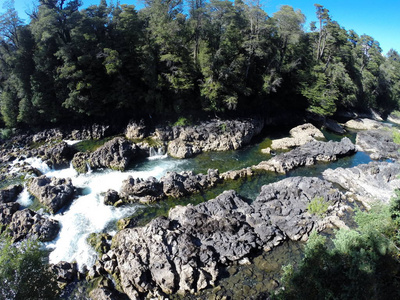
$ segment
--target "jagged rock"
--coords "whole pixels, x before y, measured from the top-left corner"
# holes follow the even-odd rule
[[[343,125],[347,128],[358,130],[368,130],[379,129],[383,127],[382,123],[377,121],[365,118],[361,118],[361,119],[350,120]]]
[[[64,136],[60,129],[56,128],[52,128],[54,129],[50,129],[42,131],[34,135],[33,134],[32,140],[34,143],[47,142],[51,141],[52,140],[59,140],[63,139],[63,135]]]
[[[12,202],[8,203],[0,203],[0,232],[1,234],[4,230],[6,226],[8,226],[12,219],[13,214],[18,211],[18,210],[20,207],[19,203],[15,202]]]
[[[104,204],[109,205],[110,205],[114,206],[120,199],[120,197],[117,191],[110,189],[105,193],[104,200]]]
[[[101,139],[106,137],[111,134],[110,133],[111,130],[109,125],[105,125],[95,124],[88,126],[80,130],[73,130],[71,133],[71,138],[75,140],[84,140],[97,139]]]
[[[400,159],[400,145],[396,144],[393,140],[393,135],[391,131],[387,130],[371,130],[357,133],[356,144],[359,148],[362,151],[370,153],[370,157],[373,159],[391,158],[396,159]]]
[[[51,266],[51,269],[55,275],[56,279],[57,282],[60,287],[65,287],[67,284],[72,282],[77,278],[78,274],[78,268],[76,263],[71,263],[63,261],[61,261],[56,264]]]
[[[399,114],[394,113],[392,112],[387,118],[387,120],[391,122],[396,124],[400,124],[400,118]]]
[[[90,155],[89,163],[92,168],[102,168],[104,167],[122,171],[126,169],[129,163],[133,157],[135,153],[136,147],[124,138],[117,137],[109,141]]]
[[[250,177],[254,175],[254,171],[249,167],[247,168],[242,169],[238,170],[235,170],[229,171],[222,173],[220,177],[224,180],[235,180],[239,178],[245,178]]]
[[[315,197],[320,196],[331,205],[326,213],[330,217],[334,216],[335,209],[339,207],[343,195],[328,182],[317,178],[297,177],[286,179],[263,187],[259,196],[251,205],[234,191],[224,192],[215,199],[196,205],[178,206],[170,210],[168,218],[159,217],[143,227],[123,229],[114,236],[112,249],[98,261],[98,265],[113,276],[117,276],[123,290],[132,300],[140,294],[145,297],[148,292],[160,290],[165,294],[195,292],[215,284],[219,274],[220,267],[235,261],[239,261],[262,249],[268,250],[280,244],[284,239],[305,240],[312,229],[321,230],[326,224],[321,217],[310,214],[307,210],[307,205]]]
[[[59,231],[60,227],[58,221],[50,219],[41,215],[36,213],[29,209],[25,209],[20,211],[16,211],[13,215],[9,226],[10,234],[15,242],[17,242],[23,239],[30,237],[37,237],[40,241],[45,242],[53,240],[57,235]]]
[[[44,152],[43,159],[50,167],[59,168],[67,167],[69,164],[69,162],[73,156],[73,151],[66,142],[60,142],[62,143],[58,143],[54,146],[48,146],[44,147]]]
[[[21,185],[13,185],[1,190],[0,191],[0,203],[7,203],[16,201],[16,200],[18,196],[22,191],[23,190],[23,186]]]
[[[352,168],[346,168],[328,169],[323,172],[323,176],[325,179],[340,185],[341,187],[345,189],[357,200],[361,202],[368,207],[372,203],[377,201],[387,203],[389,203],[390,199],[395,196],[395,189],[400,188],[400,180],[397,175],[400,173],[400,164],[396,163],[380,162],[370,162],[372,163],[359,165]]]
[[[272,149],[287,149],[297,147],[305,144],[316,139],[323,139],[325,138],[323,134],[320,130],[310,123],[305,123],[307,124],[300,125],[291,129],[290,132],[291,137],[273,140],[271,146]]]
[[[75,187],[73,186],[70,178],[64,179],[54,178],[49,178],[43,175],[39,177],[33,178],[28,182],[28,188],[29,192],[33,195],[44,205],[51,211],[49,212],[55,213],[64,206],[71,201],[74,196],[75,191]]]
[[[108,288],[103,287],[99,287],[94,289],[89,293],[90,299],[95,300],[113,300],[120,299],[120,295],[114,290],[112,290]],[[133,299],[140,299],[139,294],[137,294],[135,298],[130,298]]]
[[[337,158],[354,154],[357,151],[355,145],[346,137],[339,142],[335,142],[331,141],[327,142],[315,141],[310,142],[291,151],[278,155],[267,161],[264,161],[253,167],[255,169],[259,169],[281,173],[285,173],[297,167],[313,165],[318,161],[325,161],[325,162],[338,160]]]
[[[83,174],[88,172],[89,170],[89,168],[88,167],[90,154],[88,153],[79,152],[75,154],[71,162],[74,169],[79,173]]]
[[[141,139],[145,138],[146,134],[146,127],[143,122],[138,123],[132,122],[130,123],[129,123],[125,131],[125,136],[129,139],[135,140],[136,139]]]
[[[343,126],[339,124],[335,121],[331,119],[327,118],[325,118],[324,121],[324,127],[330,131],[339,134],[343,134],[347,131],[343,128]]]
[[[149,177],[148,179],[144,180],[139,178],[135,179],[129,175],[128,179],[123,181],[119,196],[120,197],[129,200],[129,202],[152,202],[160,200],[164,197],[163,190],[163,184],[153,177]]]
[[[261,120],[256,120],[255,119],[242,121],[236,120],[231,121],[229,120],[223,121],[215,120],[195,126],[177,127],[160,129],[156,129],[155,135],[162,141],[170,141],[168,144],[168,153],[172,156],[178,158],[187,158],[202,152],[209,151],[223,151],[237,149],[250,142],[253,137],[261,132],[264,124]]]

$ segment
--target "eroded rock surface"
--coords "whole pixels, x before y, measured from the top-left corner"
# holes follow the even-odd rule
[[[336,160],[340,157],[351,155],[357,151],[355,145],[346,137],[339,142],[330,141],[326,142],[317,141],[313,141],[288,152],[278,155],[267,161],[264,161],[253,167],[255,169],[259,169],[281,173],[285,173],[297,167],[314,165],[316,162],[321,161],[327,162]]]
[[[360,119],[355,119],[347,121],[344,125],[346,128],[358,130],[369,130],[378,129],[383,127],[382,123],[371,119],[365,118],[358,118]]]
[[[0,191],[0,203],[7,203],[16,201],[16,200],[18,196],[22,191],[23,189],[22,185],[13,185],[1,190]]]
[[[145,296],[149,291],[158,291],[165,294],[194,292],[216,284],[221,266],[250,256],[257,250],[269,250],[287,238],[295,240],[306,240],[312,229],[320,230],[329,224],[326,220],[307,212],[307,204],[315,197],[320,196],[331,205],[327,212],[330,216],[335,215],[343,195],[328,182],[317,178],[293,177],[263,187],[261,193],[251,205],[234,191],[227,191],[214,199],[198,205],[178,206],[170,211],[168,218],[162,217],[152,220],[147,226],[125,229],[116,234],[113,240],[113,248],[96,263],[91,272],[95,276],[105,272],[118,276],[124,292],[132,299]]]
[[[378,201],[380,202],[389,203],[390,199],[395,195],[395,189],[400,188],[400,179],[397,177],[400,172],[400,164],[396,163],[380,162],[370,162],[372,163],[359,165],[352,168],[346,168],[328,169],[323,172],[323,176],[325,179],[340,185],[342,187],[347,190],[352,197],[361,202],[367,207],[371,204]]]
[[[70,178],[65,179],[61,178],[49,178],[43,175],[39,177],[33,178],[28,182],[28,188],[29,192],[33,195],[44,205],[51,211],[49,212],[55,213],[73,199],[75,191],[75,187],[73,186]]]
[[[357,133],[356,142],[357,147],[362,151],[369,153],[371,158],[376,159],[388,158],[399,159],[400,157],[400,145],[396,144],[393,140],[393,133],[389,130],[371,130]]]
[[[287,149],[297,147],[305,144],[308,142],[313,141],[317,139],[323,139],[325,138],[323,134],[320,130],[310,123],[308,123],[301,125],[297,126],[291,129],[289,133],[290,133],[291,137],[284,138],[275,140],[272,141],[271,148],[274,149]]]

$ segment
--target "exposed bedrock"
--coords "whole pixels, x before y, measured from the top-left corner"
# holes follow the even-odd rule
[[[23,186],[21,185],[12,185],[4,189],[0,190],[0,204],[3,203],[15,202],[18,196],[22,191],[23,190]]]
[[[355,119],[347,121],[344,125],[346,128],[358,130],[369,130],[378,129],[383,127],[382,123],[378,121],[369,119],[367,118],[358,118],[360,119]]]
[[[30,179],[28,182],[28,188],[29,192],[33,195],[44,205],[48,208],[50,212],[54,214],[60,209],[66,205],[73,199],[75,192],[75,187],[73,186],[70,178],[62,179],[64,178],[49,178],[44,175]]]
[[[400,164],[396,163],[380,162],[372,162],[368,164],[364,164],[351,168],[346,168],[328,169],[323,172],[323,177],[327,180],[340,185],[343,188],[348,191],[348,195],[363,203],[367,207],[375,202],[381,202],[388,203],[393,196],[395,196],[395,189],[400,188],[400,179],[397,177],[400,172]]]
[[[259,169],[281,173],[285,173],[297,167],[313,165],[317,162],[320,161],[328,162],[337,160],[338,158],[354,154],[357,151],[355,145],[346,137],[339,142],[330,141],[326,142],[316,141],[312,141],[289,152],[278,155],[267,161],[264,161],[253,167],[255,169]]]
[[[124,292],[133,300],[150,293],[192,293],[216,284],[221,266],[252,256],[259,251],[272,249],[288,238],[295,240],[307,240],[311,229],[321,230],[327,226],[339,223],[337,215],[342,207],[341,202],[343,195],[328,182],[318,178],[294,177],[261,187],[261,193],[252,204],[233,191],[226,191],[214,199],[197,205],[178,206],[170,210],[168,217],[159,217],[143,227],[123,229],[113,237],[112,249],[99,260],[89,273],[94,276],[107,273],[117,276]],[[316,197],[321,197],[330,204],[324,218],[307,212],[307,205]]]
[[[172,157],[181,158],[187,158],[199,153],[209,151],[224,151],[237,149],[249,143],[253,137],[260,133],[263,128],[264,124],[263,120],[250,119],[241,121],[237,120],[215,120],[203,123],[199,125],[193,126],[166,128],[157,128],[154,135],[161,141],[169,141],[168,148],[168,152]]]
[[[396,160],[400,158],[400,145],[395,143],[393,140],[393,135],[392,131],[388,130],[371,130],[357,133],[356,142],[357,147],[362,151],[369,153],[371,158],[373,159],[392,158]]]

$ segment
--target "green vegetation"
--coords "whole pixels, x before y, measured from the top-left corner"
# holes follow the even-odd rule
[[[393,140],[396,144],[400,144],[400,133],[398,129],[395,128],[392,130]]]
[[[184,117],[181,117],[172,125],[173,127],[178,126],[188,126],[192,124],[192,123],[188,118]]]
[[[391,205],[374,205],[369,212],[357,211],[355,218],[359,228],[352,230],[340,229],[333,240],[333,247],[328,248],[326,238],[316,233],[312,233],[305,249],[305,255],[297,269],[290,265],[286,266],[284,270],[283,282],[284,288],[274,295],[273,299],[398,299],[400,295],[400,268],[399,253],[400,237],[399,233],[400,225],[400,193],[397,193],[397,197],[391,201]]]
[[[106,137],[108,138],[98,140],[94,139],[88,140],[84,140],[80,142],[73,145],[73,147],[76,151],[81,152],[93,152],[97,149],[102,146],[107,142],[113,139],[115,137]]]
[[[47,252],[41,249],[38,241],[32,240],[27,240],[22,242],[17,245],[12,244],[10,239],[0,234],[0,299],[57,299],[58,288],[53,275],[48,269],[46,262],[47,256]]]
[[[313,198],[307,206],[307,210],[308,210],[310,214],[321,216],[325,214],[327,212],[328,208],[330,205],[330,203],[324,200],[325,199],[321,196],[322,197],[317,197]]]
[[[347,31],[332,19],[328,9],[316,3],[316,22],[312,22],[310,31],[305,30],[305,16],[298,10],[286,5],[269,17],[257,2],[217,0],[207,1],[146,1],[144,8],[138,11],[134,6],[103,0],[99,0],[99,4],[80,10],[81,0],[40,0],[26,24],[18,16],[11,0],[7,0],[4,5],[6,11],[0,15],[0,127],[36,126],[63,122],[129,118],[140,115],[180,117],[175,125],[187,125],[187,116],[201,112],[210,115],[224,113],[233,115],[255,113],[271,115],[285,110],[310,111],[322,115],[331,115],[341,108],[362,109],[374,108],[382,112],[400,108],[400,55],[393,49],[383,57],[378,41],[367,35],[359,35],[351,30]]]

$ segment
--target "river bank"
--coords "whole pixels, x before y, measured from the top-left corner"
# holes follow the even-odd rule
[[[61,223],[61,232],[55,241],[47,245],[54,250],[50,256],[54,263],[60,260],[77,261],[82,272],[84,264],[88,267],[92,277],[98,277],[103,271],[90,268],[96,260],[96,254],[86,241],[89,234],[94,232],[114,235],[117,229],[115,221],[124,219],[122,227],[131,227],[139,229],[157,215],[167,215],[169,209],[177,204],[196,204],[216,197],[224,191],[232,189],[239,193],[241,197],[246,197],[240,206],[247,205],[248,199],[252,202],[260,195],[261,187],[269,183],[274,183],[288,176],[305,175],[309,178],[313,176],[321,176],[323,170],[342,166],[346,168],[353,167],[361,163],[367,163],[371,160],[367,154],[353,150],[346,159],[340,154],[334,163],[318,163],[314,166],[302,167],[287,171],[287,175],[280,175],[270,171],[246,171],[246,176],[241,176],[242,172],[237,176],[226,176],[222,182],[216,181],[213,186],[203,184],[199,186],[196,182],[202,182],[203,178],[195,175],[202,172],[206,175],[209,168],[218,169],[218,178],[222,178],[222,174],[243,168],[258,165],[263,161],[275,160],[280,155],[287,156],[290,152],[279,154],[281,150],[268,154],[263,154],[261,150],[271,145],[272,140],[260,138],[260,142],[251,144],[257,134],[261,132],[257,122],[247,122],[241,127],[235,122],[218,122],[206,124],[215,130],[215,137],[194,134],[203,132],[194,128],[177,131],[168,137],[169,142],[179,140],[175,145],[183,141],[182,149],[188,153],[196,153],[197,148],[202,149],[195,158],[179,160],[164,155],[161,149],[169,149],[169,145],[163,144],[165,138],[157,138],[153,135],[150,140],[146,135],[141,140],[118,137],[110,140],[95,150],[86,154],[97,164],[86,161],[87,173],[79,172],[72,167],[62,168],[63,163],[58,162],[68,161],[78,155],[65,150],[67,148],[71,150],[70,141],[57,141],[52,151],[48,150],[54,139],[48,136],[61,137],[56,134],[43,134],[45,143],[34,149],[26,149],[14,147],[12,152],[8,152],[3,156],[4,168],[8,171],[18,167],[16,173],[27,170],[27,174],[34,176],[44,173],[48,177],[72,178],[71,184],[76,188],[74,199],[57,213],[47,215]],[[158,203],[144,206],[133,201],[120,207],[108,206],[103,203],[105,194],[110,188],[119,191],[122,186],[122,182],[128,178],[143,178],[144,181],[134,182],[142,185],[152,175],[155,179],[149,183],[159,182],[167,172],[186,172],[194,170],[195,174],[189,176],[184,180],[173,181],[170,187],[179,192],[166,195],[165,200],[155,199]],[[173,284],[167,288],[158,286],[157,280],[148,278],[148,284],[152,293],[160,294],[181,291],[192,293],[203,288],[218,285],[223,273],[217,273],[212,281],[207,277],[212,273],[205,271],[203,283],[195,289],[185,280],[187,288]],[[210,260],[219,268],[233,265],[236,260],[231,258],[226,261]],[[57,170],[49,168],[48,164],[36,160],[36,153],[49,162],[51,166],[61,168]],[[23,202],[22,198],[32,198],[24,191],[17,200],[28,206],[29,202]],[[221,150],[217,147],[232,149],[222,152],[204,152],[204,149]],[[250,261],[259,256],[253,253],[258,251],[251,250],[251,255],[245,255]],[[190,181],[196,188],[194,194],[186,187]],[[133,276],[110,272],[118,277],[131,278]],[[100,265],[113,260],[113,254],[107,255],[112,259],[100,261]],[[330,148],[330,142],[317,142]],[[232,135],[241,142],[232,143]],[[218,142],[220,134],[227,137]],[[73,251],[66,255],[65,249],[73,249]],[[142,297],[144,292],[139,290],[138,297]],[[236,145],[240,145],[241,150],[234,150]],[[385,160],[386,154],[382,153],[380,158]],[[283,237],[297,235],[284,233]],[[152,159],[145,158],[153,152]],[[309,215],[305,205],[302,210]],[[106,169],[118,166],[114,171]],[[130,292],[131,298],[134,298],[135,292]],[[200,273],[192,278],[195,282]],[[317,195],[307,198],[309,202]],[[355,142],[355,136],[351,135],[351,140]],[[205,144],[214,146],[206,149]],[[236,132],[237,127],[245,129]],[[144,196],[154,194],[144,192]],[[37,163],[37,169],[31,165]],[[201,270],[192,266],[192,270]],[[286,183],[279,190],[285,189]],[[343,195],[343,202],[348,196]],[[14,181],[15,177],[6,180]],[[31,141],[39,141],[32,137]],[[181,281],[175,278],[173,282]],[[250,143],[246,148],[242,146]],[[331,135],[326,134],[329,140]],[[231,213],[231,208],[226,211]],[[249,232],[248,227],[244,232]],[[117,261],[119,256],[114,256]],[[259,232],[255,236],[259,238]],[[151,275],[156,271],[150,271]],[[122,284],[122,289],[126,292]]]

